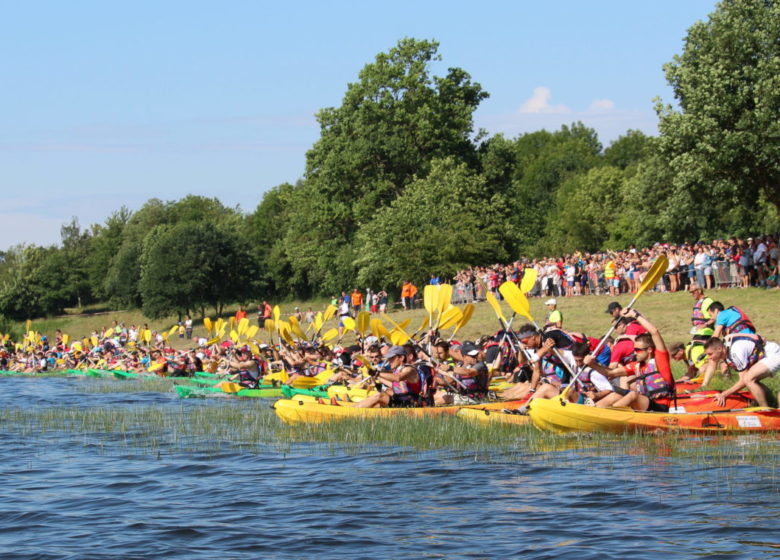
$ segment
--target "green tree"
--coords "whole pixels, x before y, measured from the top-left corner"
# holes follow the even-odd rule
[[[402,195],[389,206],[379,211],[375,219],[359,230],[357,251],[358,281],[360,285],[387,288],[399,285],[404,280],[423,282],[432,270],[447,275],[468,266],[498,262],[508,259],[508,253],[504,247],[503,230],[508,216],[507,201],[503,196],[489,193],[481,176],[453,158],[434,161],[429,175],[410,184]]]
[[[780,3],[772,0],[723,0],[705,22],[696,22],[688,31],[683,52],[663,67],[680,109],[658,102],[660,147],[674,173],[675,197],[690,197],[698,203],[716,206],[722,216],[737,206],[759,209],[762,198],[780,210],[780,40]]]
[[[175,313],[182,315],[192,310],[200,310],[202,315],[205,305],[211,305],[219,315],[226,303],[244,301],[252,291],[256,270],[248,248],[235,229],[225,225],[214,225],[202,222],[187,221],[172,225],[161,225],[156,227],[145,237],[140,261],[141,275],[139,286],[143,302],[142,309],[145,315],[156,318]]]
[[[284,240],[273,252],[289,266],[289,286],[299,295],[337,291],[351,284],[355,277],[353,240],[357,231],[401,194],[414,177],[426,177],[432,159],[452,156],[472,164],[476,164],[476,150],[473,140],[473,112],[488,94],[460,68],[450,68],[443,77],[432,75],[431,65],[440,60],[437,42],[404,39],[386,53],[381,53],[360,71],[358,82],[349,84],[341,106],[322,110],[316,115],[321,128],[321,137],[308,153],[305,181],[285,195],[286,204]]]

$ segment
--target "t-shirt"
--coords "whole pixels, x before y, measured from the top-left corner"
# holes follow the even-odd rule
[[[729,351],[729,359],[737,371],[744,371],[750,367],[750,358],[755,348],[755,344],[752,340],[735,340],[730,346]]]
[[[548,318],[547,322],[550,323],[562,323],[562,315],[560,311],[556,309],[551,312]]]
[[[740,320],[741,316],[737,311],[730,309],[725,309],[719,312],[717,318],[715,322],[715,326],[721,325],[725,328],[735,324],[736,322]],[[741,332],[746,332],[753,333],[753,330],[744,328]]]

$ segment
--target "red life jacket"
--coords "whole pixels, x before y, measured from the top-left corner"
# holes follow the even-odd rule
[[[745,332],[749,330],[755,334],[756,330],[752,322],[741,308],[734,306],[730,306],[728,309],[739,313],[740,317],[736,322],[731,325],[724,327],[724,334],[727,335]]]

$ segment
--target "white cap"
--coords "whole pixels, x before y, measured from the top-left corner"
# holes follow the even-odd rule
[[[557,305],[557,302],[555,298],[551,298],[545,302],[545,305]]]

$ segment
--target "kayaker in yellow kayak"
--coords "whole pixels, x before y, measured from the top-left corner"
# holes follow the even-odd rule
[[[384,356],[390,371],[378,371],[375,376],[376,381],[386,386],[386,390],[369,395],[354,406],[361,408],[404,407],[418,406],[421,402],[422,383],[417,369],[414,365],[407,363],[407,352],[403,346],[391,346]]]
[[[440,362],[436,368],[438,386],[434,399],[435,404],[450,405],[476,404],[487,396],[488,374],[488,369],[482,358],[482,352],[474,343],[466,342],[461,347],[462,362],[456,363],[451,360]],[[436,348],[444,349],[446,346],[446,356],[448,356],[449,344],[444,341],[437,343]]]

